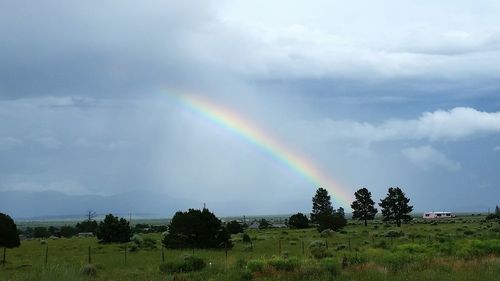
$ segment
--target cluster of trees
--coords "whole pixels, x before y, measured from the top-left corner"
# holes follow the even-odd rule
[[[307,216],[301,213],[294,214],[288,220],[288,227],[297,229],[308,228],[311,224],[315,224],[320,232],[326,229],[337,230],[345,226],[347,221],[342,207],[336,210],[332,207],[331,198],[326,189],[319,188],[312,200],[313,206],[309,221]],[[383,221],[396,223],[397,226],[412,219],[410,214],[413,209],[409,204],[409,200],[399,187],[389,188],[387,196],[378,203],[382,210]],[[362,188],[354,193],[355,199],[351,205],[353,212],[353,219],[363,220],[366,227],[368,220],[373,220],[378,212],[370,192],[366,188]]]
[[[382,210],[383,221],[394,223],[399,227],[401,226],[402,222],[407,222],[413,219],[409,214],[413,211],[413,206],[409,205],[410,199],[406,197],[405,193],[398,187],[391,187],[388,190],[387,196],[378,203]],[[363,220],[366,227],[368,220],[373,220],[378,211],[375,207],[375,203],[371,197],[371,193],[365,188],[361,188],[355,194],[355,201],[350,205],[353,210],[353,219]]]

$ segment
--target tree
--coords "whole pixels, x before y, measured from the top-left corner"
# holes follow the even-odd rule
[[[495,212],[496,215],[499,219],[500,217],[500,209],[498,205],[496,205]]]
[[[331,204],[331,199],[326,189],[322,188],[318,188],[316,195],[312,199],[313,204],[311,216],[311,222],[317,224],[317,228],[320,232],[326,229],[338,230],[343,227],[347,224],[343,208],[339,208],[338,210],[334,210]]]
[[[98,225],[97,221],[93,220],[92,221],[86,220],[76,224],[76,230],[78,233],[81,232],[91,232],[95,234],[98,227]]]
[[[65,225],[60,228],[60,236],[68,238],[73,236],[77,234],[76,228],[72,226],[68,225]]]
[[[353,210],[353,219],[365,220],[364,221],[365,228],[367,225],[367,220],[373,220],[375,216],[378,211],[375,207],[375,203],[371,197],[371,193],[366,188],[362,188],[354,193],[356,200],[352,202],[351,207]]]
[[[271,227],[272,226],[270,222],[263,218],[259,221],[259,229],[266,229]]]
[[[388,188],[388,193],[386,198],[382,199],[379,205],[382,209],[383,221],[395,222],[399,228],[402,222],[406,222],[412,220],[412,218],[409,214],[413,211],[413,207],[408,204],[410,200],[405,195],[402,190],[398,187]]]
[[[292,215],[288,220],[288,226],[291,228],[301,229],[308,228],[309,226],[309,220],[306,215],[305,215],[301,213],[299,213]]]
[[[238,221],[234,220],[229,222],[226,224],[226,227],[229,233],[232,234],[243,233],[243,227]]]
[[[41,226],[39,227],[35,227],[33,231],[33,237],[36,238],[47,238],[51,235],[46,227],[41,227]]]
[[[10,216],[6,214],[0,213],[0,245],[3,249],[3,257],[2,264],[5,265],[6,259],[6,249],[9,248],[20,247],[20,241],[16,225],[13,220]]]
[[[131,229],[128,222],[123,218],[119,218],[110,214],[105,217],[104,221],[100,222],[98,227],[96,231],[96,235],[100,242],[109,243],[116,242],[121,243],[130,242],[131,233]]]
[[[211,212],[207,208],[203,208],[203,210],[194,209],[190,209],[186,212],[177,212],[172,219],[169,225],[167,234],[162,241],[165,247],[174,249],[183,248],[219,248],[232,247],[232,244],[230,240],[230,234],[227,229],[223,226],[221,221]]]

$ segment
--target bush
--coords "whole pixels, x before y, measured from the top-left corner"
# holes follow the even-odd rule
[[[309,245],[309,249],[310,251],[312,256],[317,259],[321,259],[325,257],[330,256],[330,253],[327,251],[326,244],[324,241],[320,240],[315,240]]]
[[[257,272],[263,272],[266,265],[266,264],[263,260],[259,259],[255,259],[247,262],[247,267],[252,273]]]
[[[331,276],[335,276],[339,275],[341,271],[340,267],[338,263],[335,259],[331,258],[324,258],[326,259],[322,260],[322,264],[324,268]]]
[[[82,267],[81,272],[82,274],[87,276],[92,277],[96,276],[97,272],[97,270],[95,266],[91,264],[87,264]]]
[[[391,230],[385,233],[385,237],[388,237],[395,238],[404,236],[404,232],[402,231]]]
[[[248,234],[246,233],[244,233],[242,238],[242,242],[247,243],[251,243],[252,241],[252,240]]]
[[[166,273],[177,273],[186,272],[199,271],[206,267],[205,261],[201,258],[189,255],[187,255],[181,260],[177,260],[169,261],[164,263],[159,266],[160,271]]]
[[[299,273],[300,279],[301,280],[316,280],[326,273],[325,271],[325,267],[316,262],[312,262],[310,261],[305,263],[301,266]]]
[[[276,270],[281,271],[293,271],[299,268],[300,264],[299,260],[296,258],[286,258],[288,259],[282,258],[275,258],[277,257],[273,258],[268,261],[268,265]]]
[[[320,232],[320,236],[324,238],[329,237],[333,235],[334,231],[330,229],[326,229]]]

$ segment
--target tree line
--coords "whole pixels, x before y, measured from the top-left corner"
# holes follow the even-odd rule
[[[176,212],[168,226],[150,226],[143,224],[138,224],[134,227],[130,227],[130,222],[123,218],[119,218],[111,214],[106,215],[103,221],[98,223],[94,218],[95,214],[90,211],[86,220],[79,223],[74,227],[64,226],[58,229],[51,227],[47,228],[39,227],[32,229],[32,237],[45,237],[58,231],[59,235],[68,237],[79,232],[92,232],[101,243],[124,243],[129,242],[134,232],[148,231],[163,232],[162,245],[167,248],[232,248],[231,234],[242,233],[248,225],[237,221],[223,222],[207,209],[203,208],[202,210],[192,209]],[[312,210],[309,217],[301,213],[294,214],[285,222],[289,228],[308,228],[314,226],[319,232],[329,230],[336,231],[346,226],[347,221],[343,207],[336,209],[332,206],[331,198],[326,189],[318,188],[315,195],[312,199]],[[412,219],[410,214],[413,210],[413,206],[409,205],[410,200],[399,187],[390,187],[386,196],[377,204],[381,209],[382,220],[389,223],[395,223],[398,227]],[[352,219],[363,221],[366,227],[369,220],[373,220],[378,212],[371,194],[366,188],[361,188],[354,193],[355,200],[351,203],[352,213]],[[4,250],[4,256],[6,248],[18,247],[20,245],[18,229],[10,216],[0,213],[0,245]],[[262,218],[259,222],[260,229],[273,226],[266,220]],[[500,218],[500,210],[497,205],[495,212],[491,217]],[[246,235],[247,242],[251,243],[250,237]]]

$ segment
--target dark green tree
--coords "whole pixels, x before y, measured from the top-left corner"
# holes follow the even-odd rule
[[[96,235],[100,242],[109,243],[117,242],[118,243],[122,243],[129,242],[132,234],[130,226],[128,221],[123,218],[119,218],[110,214],[105,217],[104,221],[100,222],[98,227],[96,231]]]
[[[402,222],[406,222],[412,220],[412,218],[409,214],[413,211],[413,206],[408,204],[410,199],[406,197],[403,191],[398,187],[388,188],[388,193],[386,198],[382,199],[379,205],[382,209],[383,221],[395,222],[399,228]]]
[[[243,233],[243,227],[238,221],[234,220],[229,222],[226,224],[226,227],[229,233],[232,234]]]
[[[33,237],[36,238],[47,238],[51,235],[46,227],[39,226],[41,227],[35,227],[33,230]]]
[[[327,190],[323,188],[318,188],[316,195],[312,199],[313,204],[311,216],[311,222],[316,223],[318,231],[322,231],[326,229],[338,230],[343,227],[347,224],[343,208],[339,208],[338,210],[334,210],[331,203],[331,198],[329,195]]]
[[[60,228],[60,232],[59,232],[61,237],[65,237],[68,238],[73,236],[77,234],[76,228],[72,226],[68,225],[65,225]]]
[[[221,221],[211,212],[205,208],[202,210],[190,209],[186,212],[177,212],[172,219],[168,228],[168,233],[162,241],[165,247],[174,249],[181,248],[217,248],[232,247],[232,244],[230,240],[230,234],[227,229],[223,226]]]
[[[353,219],[358,219],[364,221],[364,225],[367,226],[367,220],[373,220],[375,216],[378,211],[375,207],[375,203],[371,197],[371,193],[366,188],[362,188],[354,193],[356,200],[352,202],[351,207],[353,210]]]
[[[5,265],[6,259],[6,249],[9,248],[20,247],[20,241],[18,233],[16,224],[10,216],[6,214],[0,213],[0,247],[3,248],[3,255],[2,264]]]
[[[97,221],[93,220],[86,220],[76,224],[76,230],[78,233],[83,232],[91,232],[95,234],[98,227],[98,225]]]
[[[498,205],[496,205],[495,212],[495,213],[498,219],[499,217],[500,219],[500,209]]]
[[[301,229],[308,228],[309,226],[309,220],[306,215],[305,215],[301,213],[299,213],[292,215],[288,220],[288,225],[290,228]]]
[[[259,229],[267,229],[271,227],[272,226],[270,222],[263,218],[259,221]]]

